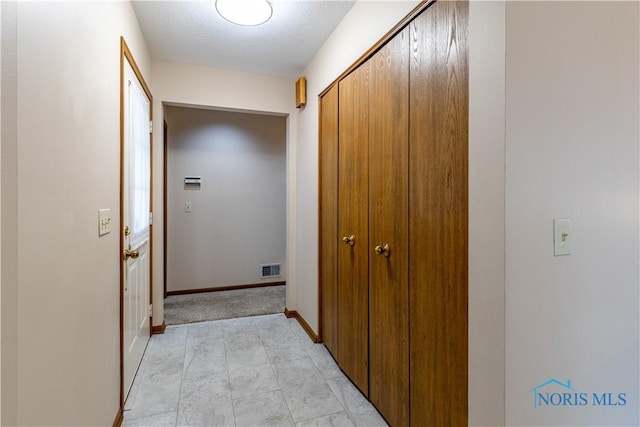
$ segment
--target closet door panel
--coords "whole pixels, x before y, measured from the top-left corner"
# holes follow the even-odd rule
[[[410,119],[410,215],[409,220],[410,240],[410,318],[411,424],[417,426],[467,426],[467,374],[468,240],[468,121],[467,2],[444,1],[436,3],[414,20],[410,26],[412,41],[410,81],[411,86]]]
[[[408,110],[409,103],[408,86],[409,47],[408,30],[404,29],[370,59],[369,178],[369,208],[370,262],[369,269],[370,303],[370,398],[381,413],[391,425],[398,427],[408,425],[409,394],[408,315]],[[374,253],[374,247],[389,244],[389,256]]]
[[[339,181],[338,196],[339,216],[338,223],[340,246],[338,253],[338,364],[363,393],[367,396],[369,385],[369,367],[368,350],[369,346],[368,315],[368,180],[368,111],[368,64],[363,64],[339,83]]]
[[[338,86],[336,85],[323,96],[320,102],[320,172],[320,263],[321,305],[321,331],[322,339],[329,351],[337,358],[338,350],[338,271],[337,265],[339,244],[338,239],[338,201],[337,197],[338,189]]]

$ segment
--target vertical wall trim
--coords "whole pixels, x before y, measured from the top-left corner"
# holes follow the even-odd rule
[[[168,209],[167,200],[167,186],[168,172],[167,168],[168,164],[168,126],[165,118],[163,121],[163,254],[163,298],[167,298],[167,229],[168,225],[167,214]],[[164,325],[164,318],[163,323]]]
[[[286,185],[287,189],[286,198],[286,238],[285,261],[285,269],[287,282],[286,291],[286,305],[295,309],[298,307],[298,292],[297,288],[298,280],[297,257],[297,241],[298,237],[297,228],[297,217],[298,213],[297,202],[297,136],[295,123],[292,119],[291,114],[288,114],[286,120]]]
[[[322,167],[323,161],[322,156],[323,136],[322,127],[322,97],[318,96],[317,100],[318,104],[318,171],[319,171],[317,184],[318,190],[318,222],[317,226],[318,240],[318,252],[317,256],[318,270],[318,283],[317,296],[318,300],[317,327],[317,337],[319,342],[323,342],[323,331],[322,312],[323,308],[322,297],[323,292],[322,279],[322,214]]]

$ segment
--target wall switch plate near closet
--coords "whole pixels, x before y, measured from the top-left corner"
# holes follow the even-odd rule
[[[187,213],[191,213],[192,211],[192,202],[185,202],[185,212]]]
[[[554,256],[558,256],[569,255],[571,252],[571,219],[554,219]]]

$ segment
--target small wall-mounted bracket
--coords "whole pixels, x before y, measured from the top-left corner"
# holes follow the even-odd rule
[[[300,108],[306,105],[306,77],[301,77],[295,82],[296,104],[296,108]]]

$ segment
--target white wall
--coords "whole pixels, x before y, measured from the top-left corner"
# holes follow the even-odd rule
[[[499,426],[505,424],[504,393],[504,362],[505,342],[504,293],[505,289],[504,270],[505,170],[505,105],[505,1],[471,1],[469,11],[469,306],[469,426]]]
[[[152,66],[154,93],[153,192],[154,196],[153,207],[155,224],[162,224],[163,194],[163,103],[261,113],[273,113],[287,116],[287,238],[287,264],[283,266],[287,275],[287,308],[294,310],[297,303],[296,262],[296,166],[297,132],[295,108],[295,79],[273,76],[239,72],[229,70],[160,61],[153,61]],[[163,273],[162,269],[163,239],[162,228],[158,227],[154,229],[153,242],[154,257],[153,276],[153,324],[157,325],[163,323]]]
[[[639,425],[638,367],[639,323],[638,313],[639,153],[639,23],[638,2],[508,2],[506,8],[506,137],[506,419],[508,425]],[[588,393],[588,407],[533,407],[532,388],[552,378],[571,382],[576,391]],[[553,257],[552,219],[571,218],[572,255]],[[608,393],[627,393],[627,406],[615,407],[591,406],[594,393]],[[566,391],[556,386],[548,391]]]
[[[260,265],[268,263],[284,263],[286,244],[286,118],[281,116],[165,106],[165,119],[168,124],[168,189],[167,291],[190,290],[235,285],[270,283],[287,280],[283,271],[280,277],[262,279]],[[185,188],[184,181],[185,176],[201,176],[202,186],[197,190]],[[185,202],[192,202],[192,212],[185,212]]]
[[[55,2],[18,2],[17,7],[17,139],[14,155],[17,169],[9,170],[2,164],[3,201],[3,275],[5,263],[12,259],[16,262],[15,331],[17,342],[7,342],[3,331],[3,353],[8,343],[16,356],[17,417],[6,423],[21,425],[111,425],[118,411],[120,392],[119,302],[119,247],[120,71],[120,36],[124,35],[145,77],[150,78],[150,60],[133,11],[128,2],[77,3]],[[99,239],[97,232],[97,212],[98,208],[112,208],[112,233]],[[15,245],[7,247],[13,254],[5,252],[5,213],[15,213]],[[18,196],[15,207],[5,205],[11,194]],[[11,285],[3,277],[3,305],[6,290]],[[3,162],[6,147],[3,134]]]

